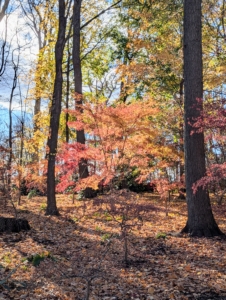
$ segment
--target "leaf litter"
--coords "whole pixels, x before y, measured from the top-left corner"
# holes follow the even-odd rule
[[[69,299],[111,300],[132,299],[136,300],[195,299],[201,300],[208,299],[226,299],[226,240],[222,238],[192,238],[185,235],[176,235],[186,223],[186,203],[176,200],[172,201],[168,207],[168,216],[166,216],[165,203],[157,195],[149,193],[141,194],[121,191],[115,191],[112,197],[108,194],[92,200],[78,200],[73,203],[67,195],[57,195],[57,201],[60,213],[60,217],[50,216],[45,216],[45,211],[41,208],[46,201],[46,197],[36,197],[32,199],[22,198],[21,205],[17,208],[19,217],[25,217],[31,226],[31,231],[16,233],[1,233],[0,238],[0,299]],[[225,217],[226,205],[218,206],[213,203],[213,209],[216,219],[222,230],[226,233],[226,222]],[[1,207],[2,216],[13,216],[14,211],[9,202],[7,207]],[[127,245],[128,255],[127,264],[124,260],[125,245]],[[132,209],[131,198],[140,208]],[[128,207],[135,215],[124,214]],[[112,206],[109,199],[117,199]],[[139,220],[134,222],[139,211]],[[125,244],[125,233],[128,244]]]

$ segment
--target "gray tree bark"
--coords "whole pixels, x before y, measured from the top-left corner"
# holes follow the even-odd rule
[[[82,0],[74,1],[73,16],[73,54],[72,52],[73,58],[74,81],[75,93],[75,108],[81,112],[82,112],[83,97],[82,92],[82,71],[81,67],[80,48],[80,33],[81,27],[80,23],[81,13],[81,6]],[[81,179],[89,177],[87,162],[84,158],[79,163],[79,176]],[[76,130],[76,136],[77,142],[85,146],[85,134],[84,130]],[[87,198],[90,198],[94,196],[94,191],[90,188],[86,188],[83,195]]]
[[[197,117],[201,115],[203,108],[202,101],[196,101],[203,98],[203,83],[202,48],[202,14],[201,12],[202,0],[184,0],[184,77],[185,99],[184,109],[185,111],[184,117],[185,121],[185,165],[186,187],[186,193],[188,212],[188,218],[186,226],[182,231],[188,233],[192,236],[204,236],[208,237],[212,236],[221,235],[222,233],[218,227],[213,216],[209,195],[207,189],[199,188],[195,194],[192,188],[194,183],[205,175],[206,171],[205,164],[204,135],[203,132],[191,134],[191,131],[194,129],[192,125]]]
[[[9,1],[11,0],[4,0],[6,1],[0,0],[0,23],[1,21],[2,20],[6,13],[6,11],[9,5]]]
[[[47,187],[47,204],[46,215],[57,215],[59,214],[56,203],[55,186],[55,165],[57,150],[59,123],[61,111],[62,93],[63,80],[62,69],[63,55],[65,43],[66,24],[65,9],[65,0],[59,0],[59,24],[58,35],[56,44],[55,49],[55,63],[56,75],[54,85],[54,89],[51,109],[50,114],[50,124],[49,135],[47,144],[48,148],[47,158],[48,160]]]

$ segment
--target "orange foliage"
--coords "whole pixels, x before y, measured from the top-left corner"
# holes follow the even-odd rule
[[[86,133],[87,146],[83,147],[76,143],[63,146],[58,156],[59,165],[61,166],[60,175],[60,183],[57,190],[63,191],[70,186],[72,186],[72,178],[76,172],[79,159],[87,159],[90,175],[87,179],[78,180],[74,190],[81,190],[88,186],[97,189],[98,183],[102,180],[107,185],[115,175],[123,177],[127,171],[135,167],[139,169],[139,182],[145,180],[150,173],[159,168],[169,165],[169,162],[176,161],[178,157],[174,147],[170,146],[161,137],[161,144],[159,143],[161,131],[156,124],[155,116],[161,113],[157,106],[149,98],[145,101],[128,104],[119,104],[116,106],[107,106],[104,104],[92,104],[88,103],[84,104],[82,114],[78,111],[70,111],[70,113],[76,116],[76,121],[69,122],[69,126],[78,130],[84,129]]]

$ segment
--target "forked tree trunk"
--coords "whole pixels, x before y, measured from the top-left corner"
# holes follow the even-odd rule
[[[205,166],[204,136],[203,132],[191,134],[193,127],[194,119],[201,115],[203,108],[202,101],[196,101],[203,98],[203,86],[202,63],[202,59],[201,8],[202,0],[185,0],[184,5],[184,68],[185,90],[185,164],[186,186],[186,191],[188,211],[188,218],[186,226],[182,231],[188,233],[192,236],[204,236],[208,237],[212,236],[221,235],[222,233],[218,227],[213,216],[209,195],[207,189],[199,188],[195,194],[192,188],[194,183],[205,175],[206,171]]]
[[[56,75],[54,85],[54,89],[51,109],[50,116],[50,125],[48,141],[47,143],[48,149],[47,157],[48,161],[47,186],[47,204],[46,215],[57,215],[59,214],[56,203],[55,186],[55,165],[57,150],[58,135],[60,116],[61,111],[62,93],[63,80],[62,71],[62,67],[63,55],[65,43],[66,22],[65,11],[65,0],[59,0],[59,28],[57,40],[55,48],[55,56],[56,64],[55,62],[56,71]]]

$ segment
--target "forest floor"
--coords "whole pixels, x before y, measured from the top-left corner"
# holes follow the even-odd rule
[[[22,198],[21,205],[17,207],[18,217],[27,219],[31,227],[31,231],[16,233],[1,233],[0,238],[0,299],[79,299],[101,300],[142,299],[150,300],[179,299],[183,300],[190,299],[226,299],[226,238],[192,238],[185,235],[174,235],[174,233],[180,231],[186,223],[186,202],[175,200],[169,204],[167,217],[165,203],[154,194],[148,193],[136,195],[132,193],[133,200],[137,203],[136,209],[131,209],[135,217],[138,212],[140,216],[137,220],[129,221],[128,244],[128,261],[126,265],[124,259],[125,252],[124,245],[125,239],[120,228],[124,220],[114,212],[120,207],[109,206],[106,201],[112,197],[108,195],[92,200],[75,200],[74,205],[70,197],[63,195],[57,195],[57,201],[60,213],[59,217],[51,216],[45,216],[46,197]],[[222,231],[226,234],[226,205],[219,206],[213,204],[214,215]],[[13,216],[14,210],[9,202],[7,206],[1,205],[1,216]],[[123,201],[129,201],[130,193],[126,196],[122,192],[117,192],[114,197]],[[127,206],[124,206],[124,214]]]

